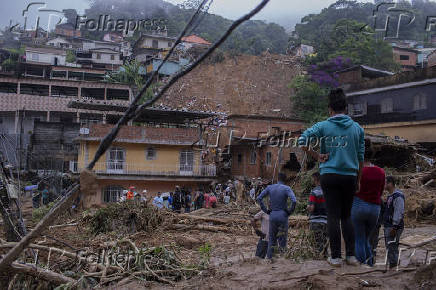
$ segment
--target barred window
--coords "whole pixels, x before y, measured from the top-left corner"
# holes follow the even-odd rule
[[[114,202],[118,202],[123,192],[124,188],[120,186],[109,186],[103,189],[103,202],[108,203]]]

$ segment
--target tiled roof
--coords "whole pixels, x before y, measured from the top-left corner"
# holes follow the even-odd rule
[[[207,45],[211,45],[211,43],[200,37],[196,35],[189,35],[191,36],[184,37],[183,36],[182,41],[191,43]]]

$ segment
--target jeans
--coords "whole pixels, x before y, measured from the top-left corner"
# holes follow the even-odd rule
[[[328,233],[332,258],[341,258],[341,230],[345,242],[346,252],[346,256],[355,256],[355,242],[353,226],[351,220],[351,210],[357,182],[357,177],[350,175],[328,174],[323,174],[321,177],[321,186],[326,200],[328,229]]]
[[[284,251],[286,247],[287,242],[288,230],[288,214],[284,211],[274,211],[270,213],[269,224],[269,238],[267,254],[267,258],[271,260],[273,253],[274,249],[277,245],[277,241],[281,250]]]
[[[398,259],[399,255],[399,245],[400,237],[403,231],[403,229],[402,228],[398,229],[395,237],[390,237],[390,233],[392,229],[392,227],[386,227],[384,228],[385,238],[385,243],[388,253],[387,257],[388,261],[390,267],[396,267],[399,263]]]
[[[359,198],[355,196],[351,212],[351,217],[354,228],[355,236],[355,256],[359,262],[367,264],[371,266],[373,265],[373,258],[372,247],[370,241],[371,235],[376,227],[380,211],[380,205],[375,204],[366,202]]]

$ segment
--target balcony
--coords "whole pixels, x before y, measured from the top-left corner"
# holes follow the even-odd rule
[[[94,170],[96,174],[115,175],[157,176],[194,177],[216,177],[216,165],[203,165],[197,166],[174,164],[159,164],[155,165],[151,164],[130,164],[123,162],[101,162],[95,164]],[[83,166],[77,166],[75,161],[75,165],[70,166],[74,173],[79,173]]]

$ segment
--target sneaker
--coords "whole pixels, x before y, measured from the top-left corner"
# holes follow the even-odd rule
[[[327,260],[328,263],[333,266],[337,267],[341,267],[342,265],[342,259],[340,258],[333,258],[329,257]]]
[[[358,260],[357,260],[355,256],[347,256],[346,259],[346,264],[348,265],[355,266],[359,266],[360,264]]]

